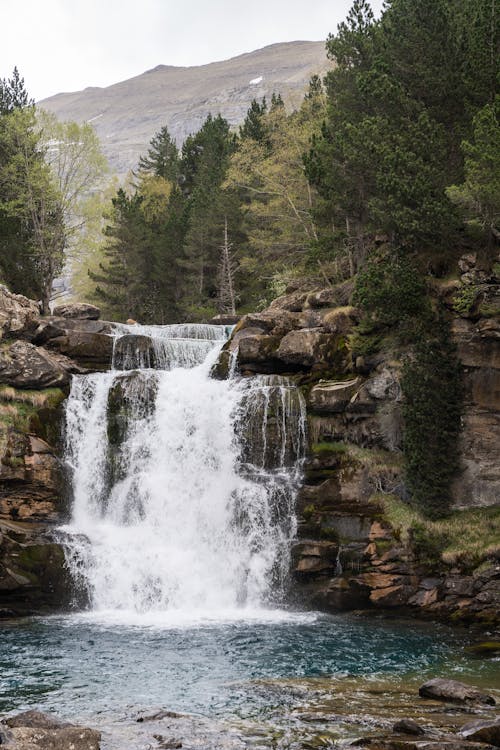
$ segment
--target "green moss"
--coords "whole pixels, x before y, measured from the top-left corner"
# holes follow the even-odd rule
[[[326,452],[339,453],[345,453],[348,449],[348,444],[341,442],[322,442],[314,443],[311,447],[311,452],[314,454],[318,454]]]
[[[469,315],[473,308],[479,292],[478,288],[474,285],[467,285],[469,286],[464,286],[453,295],[453,310],[463,317]]]
[[[316,508],[314,504],[310,504],[305,507],[304,508],[301,514],[304,520],[309,521],[312,517],[314,514],[316,510]]]

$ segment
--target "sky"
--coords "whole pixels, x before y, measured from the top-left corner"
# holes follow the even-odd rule
[[[346,16],[353,0],[0,0],[0,26],[2,33],[0,48],[0,78],[9,77],[14,67],[18,67],[29,94],[37,101],[63,91],[76,91],[91,86],[107,86],[139,74],[158,65],[193,66],[226,59],[277,42],[299,40],[323,40]],[[382,7],[382,0],[374,0],[372,6],[377,12]]]

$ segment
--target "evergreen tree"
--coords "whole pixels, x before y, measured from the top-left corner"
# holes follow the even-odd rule
[[[263,119],[267,111],[267,105],[265,96],[260,104],[256,99],[253,99],[242,126],[240,128],[239,135],[242,140],[251,139],[260,143],[265,143],[267,139],[267,132],[264,124]]]
[[[430,333],[425,332],[418,338],[413,355],[404,365],[401,383],[404,397],[403,408],[404,424],[404,454],[407,484],[411,494],[411,502],[427,516],[434,518],[446,515],[450,507],[452,482],[459,468],[459,452],[458,443],[463,405],[463,394],[460,365],[448,326],[441,318]]]
[[[175,142],[170,135],[166,124],[152,138],[146,155],[139,158],[139,170],[143,172],[151,173],[166,180],[173,182],[177,180],[179,172],[179,153]]]

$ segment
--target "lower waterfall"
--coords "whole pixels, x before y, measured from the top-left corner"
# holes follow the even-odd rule
[[[72,474],[73,516],[63,532],[67,561],[77,588],[84,591],[93,611],[206,613],[211,616],[280,606],[286,593],[290,544],[296,531],[294,504],[305,444],[305,409],[300,391],[284,378],[262,376],[216,380],[209,373],[228,334],[223,326],[117,326],[112,371],[74,376],[66,411],[66,460]]]

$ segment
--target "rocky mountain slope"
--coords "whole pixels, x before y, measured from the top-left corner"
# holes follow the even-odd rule
[[[166,123],[179,144],[190,134],[197,131],[209,113],[223,115],[233,127],[242,123],[252,98],[271,97],[273,92],[279,92],[291,106],[299,103],[312,75],[326,71],[330,64],[326,59],[324,42],[297,41],[277,44],[227,60],[201,66],[181,67],[161,65],[140,75],[105,88],[88,88],[80,92],[62,93],[39,102],[40,106],[56,114],[59,119],[91,122],[102,142],[104,151],[109,160],[113,171],[122,175],[135,166],[140,154],[144,152],[152,136]]]

